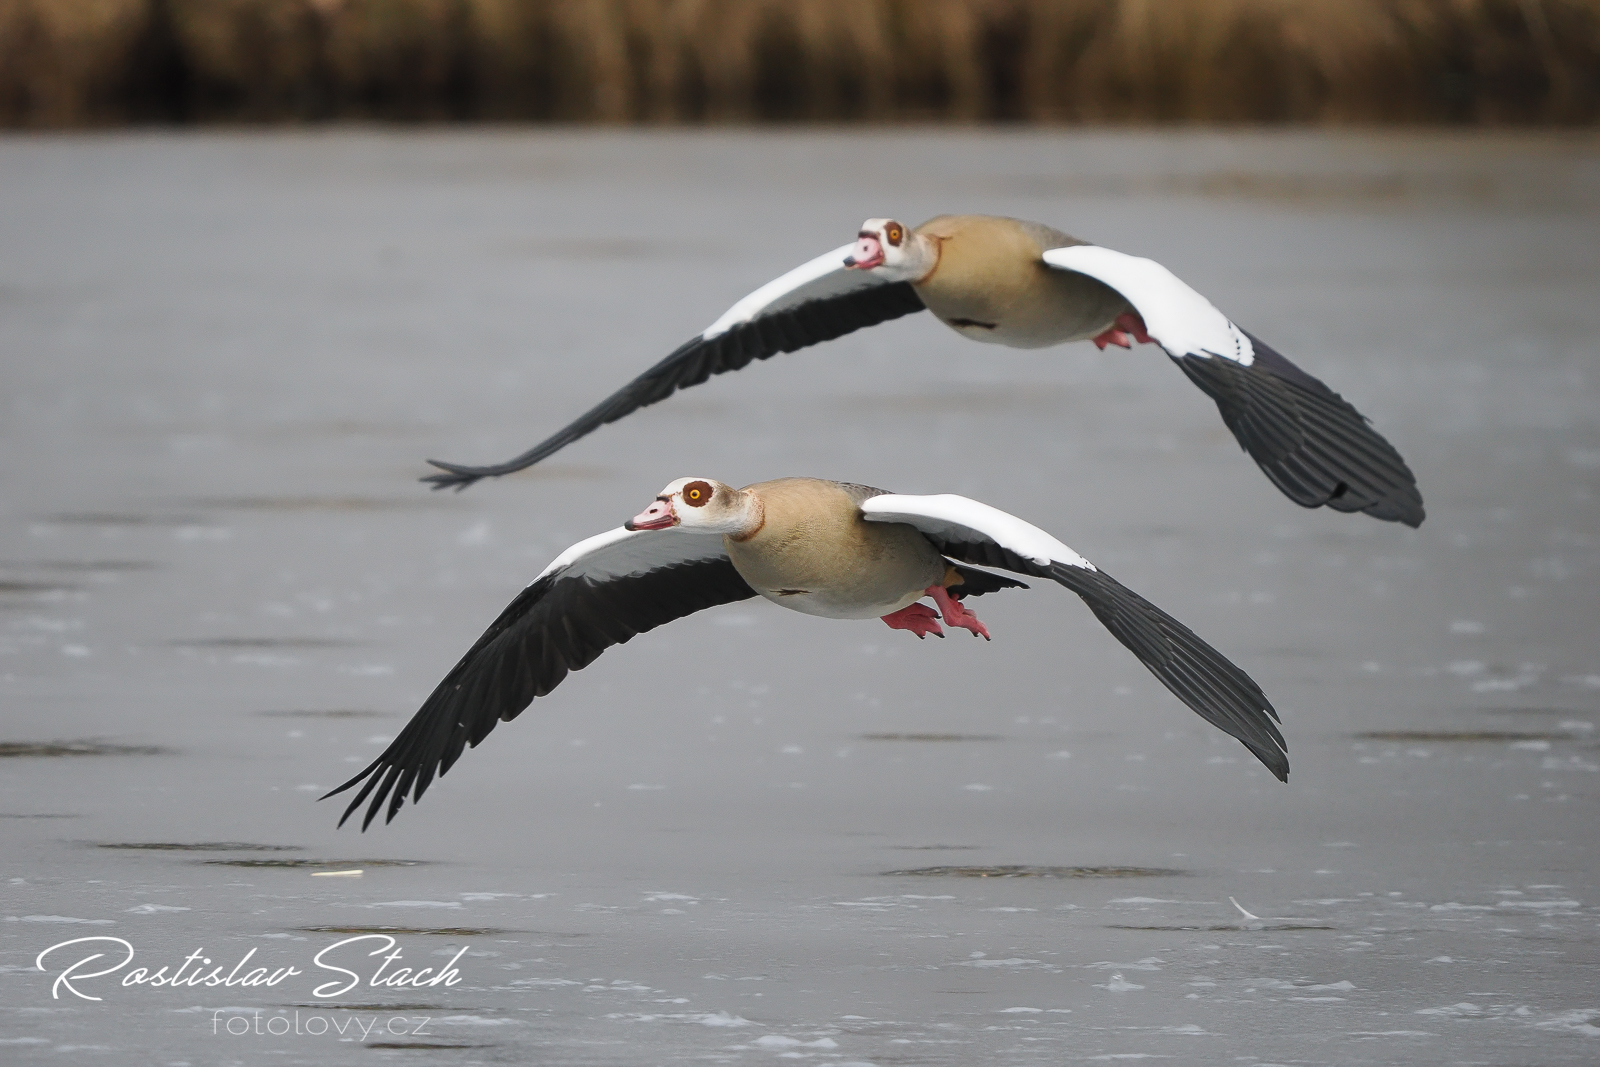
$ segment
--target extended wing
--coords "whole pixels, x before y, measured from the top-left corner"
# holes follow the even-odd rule
[[[365,769],[322,799],[366,782],[342,815],[340,825],[373,793],[362,827],[366,830],[388,798],[387,822],[393,818],[411,790],[413,803],[424,794],[435,774],[444,775],[467,746],[477,746],[499,722],[512,720],[536,698],[550,693],[570,671],[584,668],[609,647],[662,624],[712,606],[755,596],[727,558],[720,535],[659,531],[628,531],[618,528],[571,546],[513,600],[435,689],[389,747]]]
[[[1214,399],[1227,426],[1276,486],[1297,504],[1310,508],[1326,505],[1338,511],[1364,513],[1418,527],[1426,516],[1413,474],[1393,446],[1346,400],[1228,319],[1206,299],[1158,263],[1097,246],[1081,245],[1044,251],[1043,260],[1052,267],[1090,275],[1117,290],[1138,311],[1146,331],[1205,393]]]
[[[920,529],[946,557],[1054,580],[1079,595],[1114,636],[1135,654],[1168,689],[1203,718],[1243,743],[1277,778],[1286,781],[1289,769],[1285,742],[1277,725],[1278,716],[1265,695],[1248,675],[1171,616],[1116,581],[1044,531],[993,507],[956,495],[914,496],[889,494],[868,499],[860,505],[867,520],[906,523]]]
[[[924,309],[924,304],[908,282],[886,282],[867,271],[847,271],[842,260],[855,249],[852,243],[820,256],[765,285],[739,301],[707,329],[551,437],[511,461],[491,466],[475,467],[428,460],[444,472],[423,478],[437,488],[464,488],[482,478],[506,474],[531,466],[606,424],[669,397],[674,391],[703,383],[713,375],[739,369],[756,359],[765,359],[781,352],[791,352]]]

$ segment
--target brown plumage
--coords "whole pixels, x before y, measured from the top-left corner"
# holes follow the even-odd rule
[[[930,585],[945,583],[947,563],[920,532],[908,525],[864,522],[859,507],[861,501],[882,491],[821,479],[789,478],[753,484],[740,491],[759,498],[764,521],[752,536],[725,536],[726,551],[738,573],[761,595],[800,612],[832,618],[875,618],[894,612],[920,599]]]
[[[932,271],[911,284],[933,315],[972,340],[1021,348],[1037,348],[1093,338],[1113,326],[1118,316],[1133,310],[1127,300],[1109,286],[1087,275],[1050,269],[1040,258],[1045,250],[1087,243],[1041,224],[1001,217],[976,215],[942,215],[915,229],[915,236],[932,240],[939,251]]]

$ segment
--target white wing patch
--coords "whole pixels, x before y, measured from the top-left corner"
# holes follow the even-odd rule
[[[711,340],[736,326],[750,321],[764,314],[771,314],[788,309],[806,301],[838,296],[853,290],[884,284],[885,280],[868,271],[849,271],[842,261],[856,249],[853,242],[816,258],[767,283],[740,300],[702,333],[703,340]]]
[[[867,520],[906,523],[935,536],[954,537],[963,533],[976,534],[1031,560],[1039,566],[1047,566],[1051,561],[1090,570],[1097,570],[1086,559],[1044,531],[1014,516],[977,501],[954,494],[926,495],[907,495],[887,494],[870,498],[862,503],[861,510]]]
[[[619,527],[578,542],[564,551],[535,578],[535,582],[557,572],[567,571],[566,577],[580,577],[602,580],[647,572],[683,563],[726,555],[721,534],[687,533],[675,529],[632,531]]]
[[[1051,267],[1089,275],[1116,290],[1133,305],[1143,319],[1148,333],[1172,356],[1209,355],[1226,358],[1247,366],[1254,362],[1253,347],[1248,337],[1208,300],[1159,263],[1091,244],[1046,250],[1041,257]]]

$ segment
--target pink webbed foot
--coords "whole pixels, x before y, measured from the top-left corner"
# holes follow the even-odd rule
[[[880,618],[892,629],[902,629],[912,631],[921,640],[929,633],[943,638],[944,634],[938,622],[939,614],[922,603],[915,603]]]
[[[1133,341],[1141,343],[1155,343],[1147,332],[1142,318],[1135,313],[1125,312],[1118,316],[1113,326],[1092,339],[1099,349],[1104,350],[1110,343],[1125,348],[1131,348]]]
[[[963,607],[940,585],[932,585],[925,591],[932,596],[939,608],[945,622],[949,625],[967,629],[976,636],[980,636],[987,640],[991,639],[988,629],[975,615]]]

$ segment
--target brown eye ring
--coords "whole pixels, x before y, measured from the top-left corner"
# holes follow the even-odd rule
[[[899,225],[895,224],[886,228],[885,235],[890,245],[898,247],[903,239],[903,231]]]
[[[701,507],[708,503],[714,493],[713,487],[704,481],[693,481],[684,486],[681,492],[683,501],[691,507]]]

